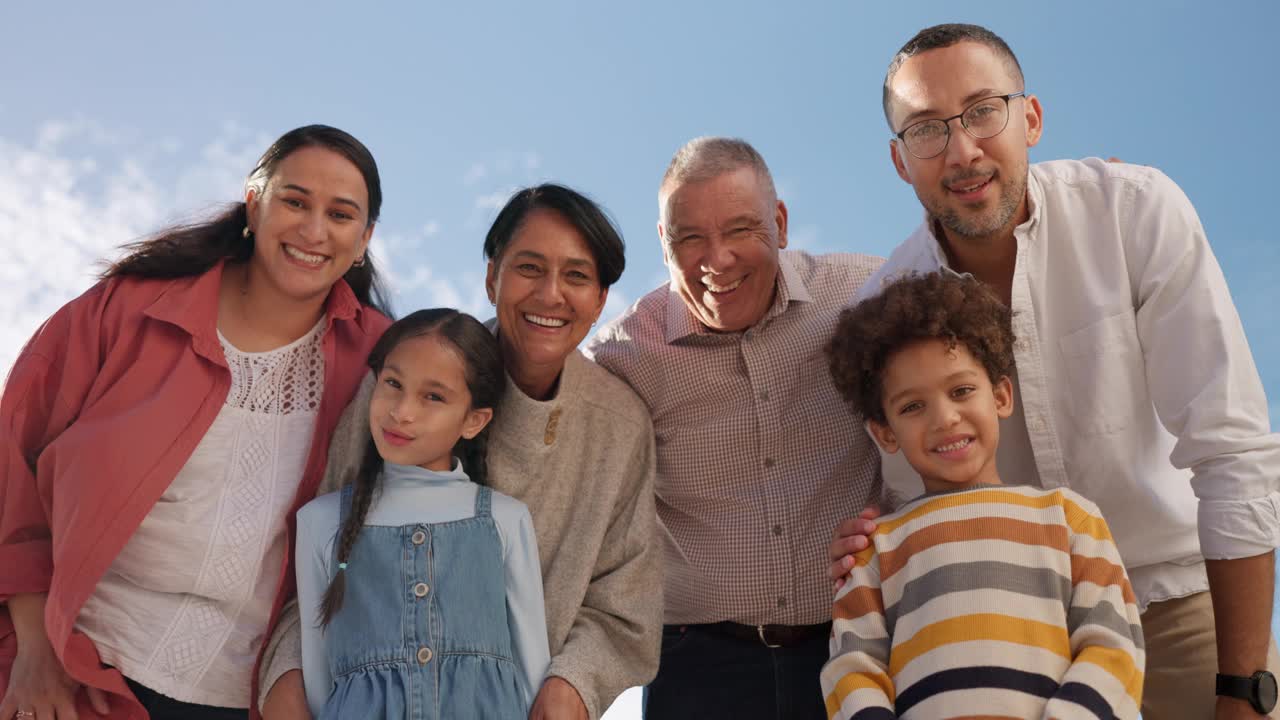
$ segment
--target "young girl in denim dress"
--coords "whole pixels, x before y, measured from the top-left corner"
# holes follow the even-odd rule
[[[315,718],[525,718],[549,663],[540,568],[532,521],[525,505],[484,485],[486,430],[505,386],[502,362],[496,338],[473,317],[450,309],[420,310],[394,323],[376,344],[368,360],[377,380],[368,414],[372,442],[356,478],[339,492],[317,498],[298,512],[297,575],[302,627],[303,674],[308,704]]]

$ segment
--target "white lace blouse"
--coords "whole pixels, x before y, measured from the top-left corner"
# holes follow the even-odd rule
[[[232,379],[229,395],[214,422],[174,480],[121,551],[81,611],[75,626],[94,641],[104,663],[114,666],[131,679],[162,694],[184,702],[232,708],[249,708],[252,668],[266,628],[285,551],[286,515],[305,468],[323,389],[322,319],[310,332],[289,345],[263,353],[242,353],[219,334]]]

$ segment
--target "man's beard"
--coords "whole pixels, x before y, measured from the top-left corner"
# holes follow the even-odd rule
[[[930,207],[926,205],[929,214],[946,229],[958,236],[972,238],[983,238],[992,236],[1009,227],[1026,192],[1026,171],[1025,167],[1013,176],[1017,179],[1002,184],[1001,191],[995,207],[989,210],[975,213],[962,213],[951,207]]]

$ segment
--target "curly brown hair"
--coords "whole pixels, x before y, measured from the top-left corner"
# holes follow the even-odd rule
[[[878,295],[842,312],[833,335],[825,350],[834,384],[853,411],[871,420],[887,425],[883,402],[883,374],[889,360],[895,353],[914,342],[931,339],[947,340],[953,347],[962,343],[984,368],[993,383],[1010,374],[1014,366],[1011,312],[986,286],[969,276],[946,275],[935,273],[909,275],[890,284]]]

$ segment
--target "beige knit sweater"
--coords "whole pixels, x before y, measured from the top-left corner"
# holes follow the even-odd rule
[[[646,407],[628,386],[575,350],[567,359],[556,396],[544,403],[528,397],[510,381],[492,427],[488,460],[490,486],[525,503],[533,516],[542,568],[551,661],[548,675],[564,678],[579,691],[593,720],[601,715],[624,689],[649,682],[657,672],[662,616],[660,556],[653,488],[655,464],[654,436]],[[354,474],[368,439],[367,412],[373,381],[369,375],[339,423],[330,446],[329,464],[320,493],[333,491]],[[298,614],[291,604],[272,637],[262,666],[263,694],[286,671],[300,667]]]

